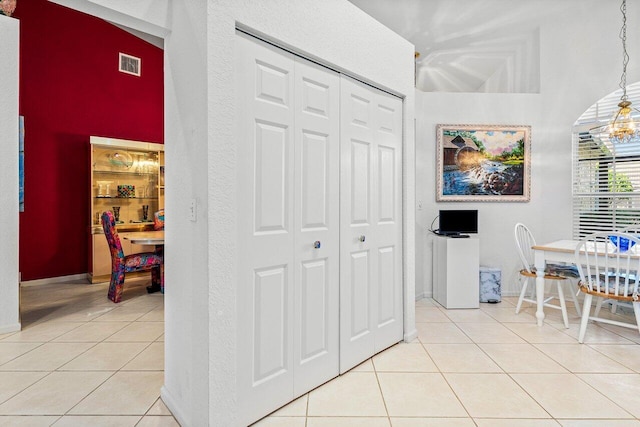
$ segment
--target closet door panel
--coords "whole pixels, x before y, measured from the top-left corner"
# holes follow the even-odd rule
[[[375,98],[365,86],[351,79],[341,77],[341,190],[340,283],[340,372],[344,373],[372,355],[374,347],[375,315],[372,310],[377,304],[376,284],[377,278],[373,269],[377,263],[375,247],[375,237],[371,227],[374,222],[373,213],[376,205],[375,182],[374,176],[377,153],[374,146],[374,118]]]
[[[342,139],[341,144],[341,327],[340,371],[344,372],[374,354],[402,340],[401,202],[402,204],[402,100],[342,75],[341,120]]]
[[[294,312],[294,395],[298,396],[338,375],[339,371],[339,151],[340,138],[339,115],[339,78],[338,73],[296,57],[295,72],[295,181],[294,211],[296,283],[294,290],[295,297]]]
[[[378,154],[376,166],[377,184],[377,205],[375,223],[378,266],[378,302],[375,321],[376,327],[374,352],[378,352],[398,342],[403,337],[402,300],[402,201],[402,101],[396,97],[377,90],[376,105],[374,110],[375,124],[375,134],[374,138]]]
[[[350,265],[351,275],[351,281],[348,285],[349,297],[347,305],[350,311],[349,322],[350,326],[349,335],[351,342],[358,340],[371,333],[371,307],[367,304],[361,302],[369,300],[371,287],[369,271],[370,267],[370,261],[369,251],[357,251],[351,253],[351,261]]]
[[[293,395],[294,362],[293,358],[294,284],[295,265],[293,252],[294,238],[293,170],[294,160],[294,61],[292,57],[270,46],[258,43],[238,34],[236,50],[237,79],[236,83],[237,103],[239,110],[237,128],[240,134],[237,146],[238,228],[239,255],[237,264],[239,280],[237,294],[238,330],[238,351],[237,372],[241,414],[246,417],[242,422],[249,423],[291,400]]]
[[[378,259],[377,274],[379,279],[377,317],[377,327],[382,328],[396,320],[397,314],[395,309],[397,300],[397,297],[394,291],[394,286],[386,286],[395,282],[396,271],[395,254],[395,247],[382,247],[378,249]]]
[[[253,379],[254,384],[259,385],[287,372],[288,358],[287,349],[290,344],[287,329],[289,323],[287,305],[289,299],[287,295],[288,289],[288,274],[285,266],[277,266],[255,271],[253,295],[254,300],[253,333],[253,364],[254,368]]]
[[[370,142],[353,139],[351,140],[350,165],[350,187],[349,191],[351,195],[349,202],[351,214],[350,222],[353,227],[366,227],[371,223],[370,210],[372,197],[371,190],[371,144]]]
[[[331,203],[328,199],[330,187],[329,174],[330,164],[329,153],[331,141],[327,134],[316,134],[305,130],[301,135],[301,144],[299,148],[301,152],[301,189],[300,193],[301,201],[301,222],[300,227],[304,230],[323,228],[328,229]]]
[[[254,230],[256,234],[288,233],[290,226],[289,206],[290,202],[289,186],[290,176],[288,161],[290,148],[290,132],[287,126],[280,124],[265,123],[256,121],[254,148],[255,169],[253,186],[254,190],[254,215],[255,221]]]
[[[301,281],[299,285],[300,293],[300,314],[304,313],[300,319],[300,358],[299,363],[303,365],[310,362],[315,358],[320,357],[328,353],[329,349],[329,331],[326,324],[329,306],[329,300],[328,263],[326,259],[319,259],[301,263]]]
[[[396,193],[397,189],[396,176],[395,148],[392,147],[378,146],[378,183],[379,193],[377,211],[378,224],[393,223],[396,219],[397,212],[396,205],[398,199]]]

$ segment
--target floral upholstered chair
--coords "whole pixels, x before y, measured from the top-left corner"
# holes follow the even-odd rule
[[[161,287],[162,283],[162,274],[161,270],[163,262],[162,254],[151,252],[136,253],[125,256],[123,252],[121,244],[115,225],[115,219],[111,211],[105,211],[101,217],[103,229],[110,249],[112,264],[112,269],[109,289],[107,297],[115,303],[120,302],[122,295],[125,277],[125,273],[137,271],[146,271],[151,270],[152,276],[152,286]]]

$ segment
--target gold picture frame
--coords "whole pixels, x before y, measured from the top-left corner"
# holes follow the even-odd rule
[[[437,124],[437,186],[436,201],[441,202],[530,202],[530,179],[531,125],[503,125]]]

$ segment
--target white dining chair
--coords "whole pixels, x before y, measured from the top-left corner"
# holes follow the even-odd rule
[[[584,294],[583,309],[578,338],[579,343],[584,343],[588,320],[640,330],[640,299],[638,294],[640,281],[638,275],[640,271],[640,257],[637,253],[637,249],[640,244],[640,240],[633,235],[619,232],[601,232],[585,237],[575,249],[575,260],[580,277],[579,285],[580,291]],[[599,316],[602,300],[613,300],[632,304],[635,317],[635,323],[625,322],[606,317]],[[624,251],[610,241],[610,236],[614,236],[619,241],[627,238],[631,249]],[[590,315],[593,297],[598,298],[594,315]]]
[[[522,268],[520,271],[520,281],[524,280],[516,307],[515,314],[519,313],[523,302],[528,302],[536,305],[535,294],[535,280],[537,276],[534,266],[534,252],[532,247],[536,245],[535,239],[529,229],[522,222],[515,225],[514,233],[517,250],[522,263]],[[547,307],[561,310],[564,324],[566,328],[569,328],[568,317],[566,309],[563,286],[565,282],[571,283],[569,277],[552,272],[546,269],[544,279],[556,282],[557,286],[557,296],[549,296],[544,299],[544,306]],[[575,292],[572,287],[569,292],[577,312],[580,316],[580,306]],[[527,292],[530,282],[533,288],[531,294],[527,297]],[[570,273],[573,269],[563,268],[560,270]],[[559,305],[550,302],[556,298],[559,300]],[[561,268],[552,268],[553,272]]]
[[[632,303],[626,303],[613,299],[605,299],[603,298],[597,303],[596,308],[594,315],[598,316],[600,310],[604,304],[611,304],[610,310],[612,314],[617,314],[617,307],[624,307],[632,309]],[[640,236],[640,227],[637,223],[629,226],[618,229],[617,232],[628,234],[631,234],[635,236]]]

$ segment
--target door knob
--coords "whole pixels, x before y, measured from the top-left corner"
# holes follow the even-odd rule
[[[365,235],[360,235],[362,236],[359,236],[358,240],[361,242],[365,242],[366,238]]]
[[[319,241],[315,241],[313,245],[313,246],[315,249],[319,249],[321,246],[321,242]]]

